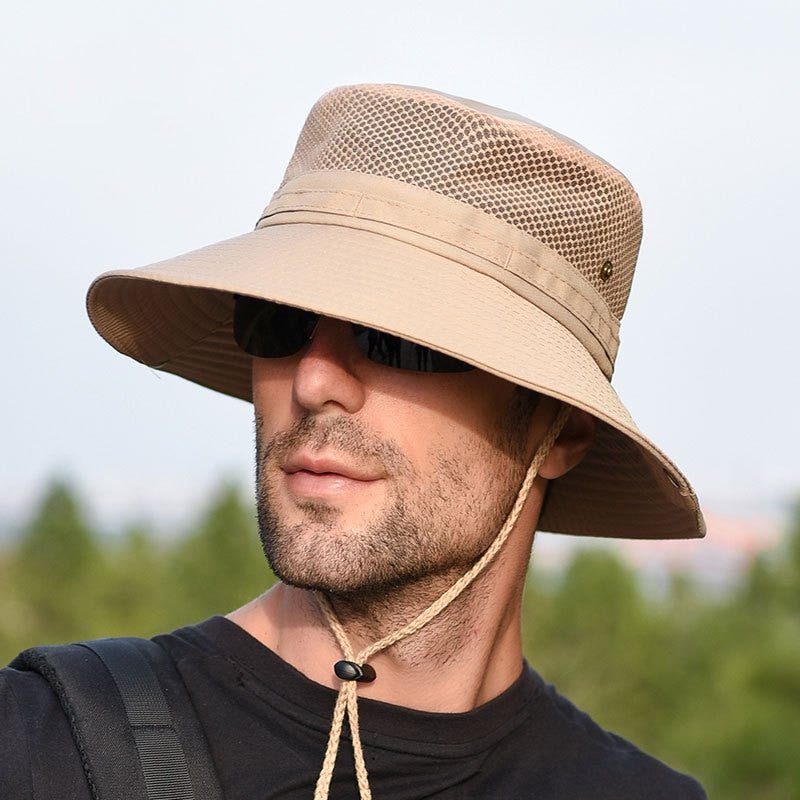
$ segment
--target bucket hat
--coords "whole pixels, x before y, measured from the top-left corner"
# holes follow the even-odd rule
[[[310,111],[281,184],[251,232],[144,268],[109,271],[93,281],[86,302],[93,326],[114,348],[142,363],[242,399],[251,400],[251,357],[237,347],[232,331],[235,295],[259,297],[372,327],[438,350],[500,377],[587,411],[598,420],[596,438],[583,461],[549,488],[538,526],[544,531],[628,538],[691,538],[705,535],[704,523],[694,491],[676,466],[639,430],[610,383],[619,343],[619,325],[627,302],[641,241],[641,209],[635,190],[618,170],[570,139],[516,114],[428,89],[394,85],[361,85],[336,88],[323,96]]]

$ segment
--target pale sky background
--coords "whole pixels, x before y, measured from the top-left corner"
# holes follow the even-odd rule
[[[123,359],[94,333],[84,312],[84,296],[91,279],[106,269],[142,265],[250,230],[280,180],[306,114],[317,97],[336,84],[390,82],[428,86],[511,110],[569,135],[622,170],[641,194],[646,233],[626,318],[614,384],[640,425],[685,471],[709,510],[733,514],[777,514],[800,488],[797,452],[800,441],[797,312],[800,289],[798,259],[800,2],[666,2],[346,2],[75,2],[6,3],[0,33],[0,267],[3,281],[0,519],[18,519],[52,474],[70,475],[103,519],[186,517],[223,475],[250,483],[253,435],[250,406]]]

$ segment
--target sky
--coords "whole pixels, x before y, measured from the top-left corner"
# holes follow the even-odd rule
[[[673,458],[692,481],[707,509],[731,515],[779,514],[800,489],[796,452],[800,443],[797,310],[800,287],[796,222],[800,176],[798,108],[800,7],[796,2],[507,2],[476,5],[460,2],[352,3],[77,1],[9,5],[0,32],[0,268],[3,278],[0,519],[19,518],[53,475],[69,477],[103,519],[187,517],[222,477],[251,484],[253,440],[252,407],[122,358],[94,333],[85,314],[84,293],[94,277],[108,269],[143,265],[251,230],[281,178],[306,114],[318,96],[337,84],[387,82],[426,86],[514,111],[566,134],[621,169],[638,190],[644,207],[645,235],[630,303],[623,322],[614,384],[643,431]]]

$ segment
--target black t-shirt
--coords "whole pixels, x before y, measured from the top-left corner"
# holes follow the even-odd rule
[[[373,795],[377,800],[416,800],[433,797],[442,800],[604,800],[699,800],[706,796],[696,780],[674,771],[616,735],[604,731],[526,666],[520,678],[503,694],[473,711],[458,714],[426,713],[371,700],[359,700],[361,736]],[[229,620],[216,617],[155,639],[169,652],[183,678],[204,729],[226,800],[310,800],[322,762],[337,692],[312,682]],[[0,796],[5,800],[87,800],[89,794],[65,716],[46,682],[37,674],[0,670]],[[331,800],[358,800],[351,748],[345,727],[330,793]]]

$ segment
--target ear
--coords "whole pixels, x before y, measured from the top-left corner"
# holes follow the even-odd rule
[[[561,433],[539,470],[539,475],[547,480],[551,480],[561,477],[578,464],[582,460],[592,443],[595,435],[596,421],[592,415],[580,409],[573,407]]]

